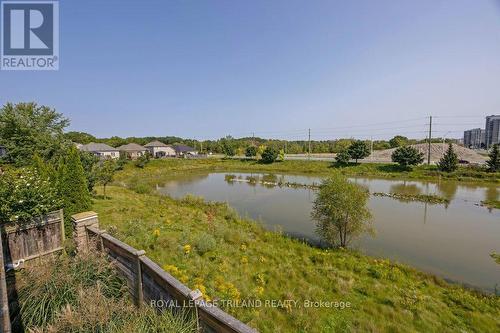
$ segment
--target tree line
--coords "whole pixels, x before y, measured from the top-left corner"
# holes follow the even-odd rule
[[[116,147],[130,143],[135,143],[143,145],[156,140],[168,144],[184,144],[195,148],[201,152],[223,154],[231,156],[237,155],[242,156],[246,154],[247,148],[252,147],[270,147],[278,151],[282,150],[287,154],[305,154],[309,152],[309,140],[287,140],[269,139],[257,137],[249,137],[235,138],[231,136],[227,136],[216,140],[203,140],[187,139],[174,136],[146,137],[131,137],[123,138],[116,136],[108,138],[98,138],[88,133],[72,131],[65,133],[65,137],[69,140],[77,143],[86,144],[91,142],[104,143]],[[339,153],[345,150],[356,140],[351,138],[343,138],[332,140],[311,140],[310,145],[312,154],[325,153]],[[363,141],[375,150],[395,148],[402,146],[428,142],[426,139],[419,140],[415,139],[410,139],[404,136],[398,135],[389,140],[365,140]],[[435,143],[440,143],[443,141],[440,137],[430,140]],[[445,142],[452,142],[452,139],[446,139]]]

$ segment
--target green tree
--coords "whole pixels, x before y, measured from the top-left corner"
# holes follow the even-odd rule
[[[58,170],[58,174],[57,185],[59,194],[63,202],[63,206],[65,214],[66,231],[68,235],[71,235],[72,227],[70,221],[70,216],[74,214],[89,210],[91,207],[91,196],[88,187],[88,182],[85,176],[85,172],[81,162],[79,152],[75,147],[71,147],[68,152],[67,155],[61,158]]]
[[[21,223],[29,221],[34,217],[42,216],[52,211],[62,207],[62,203],[56,190],[49,179],[40,175],[35,168],[20,168],[16,169],[9,169],[0,175],[0,223],[17,221]]]
[[[372,232],[371,223],[371,214],[369,210],[366,206],[369,196],[369,192],[355,184],[350,182],[342,175],[337,171],[333,176],[323,181],[320,187],[313,205],[311,216],[316,222],[316,231],[329,245],[334,246],[346,247],[353,238],[365,232]]]
[[[348,151],[347,150],[343,150],[337,154],[335,160],[337,164],[343,166],[348,165],[349,161],[351,160],[351,156],[350,156]]]
[[[249,146],[248,146],[245,151],[245,156],[248,157],[255,157],[257,154],[257,147],[253,145]]]
[[[399,135],[395,136],[389,140],[390,147],[392,148],[401,147],[407,145],[409,140],[407,137]]]
[[[229,157],[231,157],[235,155],[236,153],[236,146],[233,138],[229,136],[225,138],[219,140],[219,143],[221,147],[222,153]]]
[[[65,138],[75,143],[86,144],[98,141],[93,135],[84,132],[70,131],[71,132],[66,132],[64,135]]]
[[[278,155],[278,160],[283,161],[285,160],[285,153],[284,149],[280,149]]]
[[[116,168],[116,164],[113,160],[109,159],[105,159],[107,160],[102,161],[98,168],[97,175],[97,182],[103,186],[103,195],[105,199],[107,198],[106,193],[106,187],[111,181],[112,183],[113,178]]]
[[[32,164],[32,159],[35,153],[39,154],[45,161],[52,160],[57,160],[58,157],[64,154],[64,150],[69,146],[69,142],[64,138],[63,129],[69,125],[69,121],[56,111],[45,106],[39,106],[34,103],[24,103],[14,104],[8,103],[0,109],[0,144],[6,148],[7,154],[4,158],[5,162],[14,164],[17,166],[28,166]]]
[[[355,159],[355,162],[358,163],[358,159],[362,159],[369,156],[370,152],[368,145],[364,141],[358,140],[353,143],[349,146],[348,151],[349,154],[352,159]]]
[[[279,153],[278,150],[272,147],[267,147],[263,152],[261,158],[261,162],[263,163],[270,164],[274,162],[275,162],[278,157]]]
[[[494,144],[491,149],[489,153],[489,158],[487,162],[486,162],[488,166],[488,170],[493,172],[500,171],[500,157],[499,146],[498,144]]]
[[[393,162],[397,163],[403,167],[407,167],[417,165],[423,162],[424,158],[424,153],[420,152],[415,148],[411,146],[405,146],[397,148],[392,154],[391,157]]]
[[[438,165],[439,170],[446,172],[452,172],[458,169],[458,157],[456,153],[454,151],[452,144],[450,143],[446,152],[440,160],[437,165]]]
[[[87,181],[87,186],[89,193],[93,193],[94,189],[94,186],[96,182],[96,177],[97,165],[99,161],[98,157],[91,153],[83,151],[79,151],[80,159],[84,171],[85,177]]]

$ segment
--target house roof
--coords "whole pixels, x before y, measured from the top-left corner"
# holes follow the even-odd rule
[[[85,145],[82,145],[79,149],[83,151],[92,152],[106,152],[110,151],[110,152],[114,151],[118,151],[119,150],[115,148],[103,143],[92,143],[94,142]]]
[[[145,147],[167,147],[169,146],[163,143],[164,142],[157,141],[153,141],[149,143],[144,146]]]
[[[118,150],[127,152],[146,151],[146,149],[145,147],[135,143],[131,143],[117,147]]]
[[[174,150],[178,153],[190,152],[194,152],[195,150],[195,149],[189,146],[185,145],[173,145]]]

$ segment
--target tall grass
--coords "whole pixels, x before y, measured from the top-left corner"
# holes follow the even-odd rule
[[[136,248],[148,250],[148,256],[190,288],[201,290],[207,300],[231,300],[235,302],[249,300],[296,300],[301,304],[307,300],[339,301],[350,302],[353,306],[343,309],[298,306],[289,308],[220,305],[239,319],[262,332],[338,332],[345,331],[366,332],[449,332],[455,331],[478,332],[497,331],[500,326],[500,298],[478,294],[457,286],[452,286],[436,277],[419,272],[407,266],[368,257],[353,251],[315,248],[296,240],[287,238],[278,233],[266,231],[258,224],[240,217],[226,204],[205,202],[200,198],[188,196],[180,200],[154,195],[138,194],[122,187],[109,187],[112,200],[96,200],[94,208],[99,214],[102,227],[114,231],[117,237]]]
[[[194,332],[196,328],[196,322],[191,314],[181,312],[174,315],[169,311],[158,312],[152,308],[145,306],[139,310],[130,302],[125,281],[117,275],[114,269],[103,256],[95,254],[86,256],[52,258],[19,273],[17,279],[19,311],[14,321],[17,330],[23,329],[35,332],[107,332],[111,333],[126,332]]]

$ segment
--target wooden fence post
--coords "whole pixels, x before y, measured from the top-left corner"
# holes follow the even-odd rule
[[[75,241],[78,252],[87,252],[89,249],[88,239],[88,235],[86,229],[87,227],[91,226],[99,229],[99,225],[98,214],[92,211],[76,214],[71,216],[71,218],[74,230],[73,236]]]
[[[136,271],[137,275],[136,280],[136,290],[137,302],[137,306],[140,307],[142,306],[144,301],[143,288],[142,276],[141,261],[141,257],[143,257],[144,256],[146,252],[144,250],[140,250],[135,253],[136,263]]]
[[[2,240],[0,236],[0,299],[1,303],[0,312],[0,322],[1,320],[0,332],[9,333],[11,332],[11,324],[10,320],[9,307],[8,294],[6,282],[6,276],[4,262],[4,255],[3,251]]]

